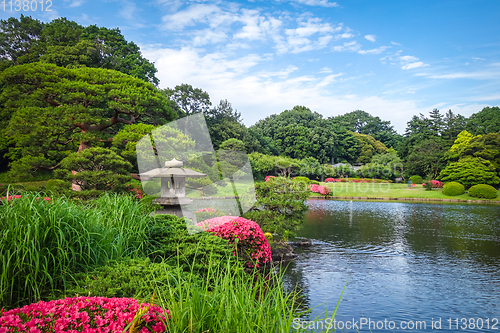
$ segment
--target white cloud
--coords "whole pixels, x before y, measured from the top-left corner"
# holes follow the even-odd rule
[[[482,60],[482,61],[486,60],[486,59],[478,57],[473,57],[472,59],[476,61],[478,60]]]
[[[359,109],[364,110],[383,119],[388,118],[387,110],[391,110],[390,119],[400,133],[404,131],[406,123],[412,114],[427,113],[429,108],[421,108],[417,106],[417,101],[412,101],[407,98],[403,100],[391,100],[376,96],[356,94],[339,95],[335,83],[342,73],[328,75],[324,77],[309,75],[289,77],[297,72],[296,66],[290,65],[285,69],[270,73],[254,71],[255,66],[267,60],[257,55],[253,55],[230,60],[226,54],[218,53],[204,55],[194,48],[183,48],[179,50],[157,47],[141,46],[144,56],[154,62],[158,70],[157,76],[160,80],[160,87],[173,87],[184,82],[188,82],[195,87],[199,87],[208,92],[213,103],[217,103],[220,99],[228,99],[236,109],[241,112],[246,125],[250,125],[267,116],[291,108],[296,105],[305,105],[327,117],[346,113]]]
[[[392,41],[391,40],[391,44],[394,45],[400,45],[402,44]]]
[[[85,1],[86,0],[64,0],[64,3],[70,3],[65,6],[67,7],[78,7],[82,5]]]
[[[481,80],[500,79],[500,71],[490,70],[488,71],[466,72],[460,72],[445,74],[431,74],[427,73],[415,74],[418,76],[424,76],[429,78],[438,79],[474,79]]]
[[[424,64],[423,62],[419,61],[420,62],[416,62],[410,63],[406,65],[402,66],[403,71],[404,70],[407,70],[422,67],[426,67],[430,65],[428,64]]]
[[[333,72],[331,68],[325,67],[323,67],[320,71],[319,73],[331,73]]]
[[[188,7],[186,10],[180,11],[170,15],[166,15],[161,18],[164,23],[164,28],[171,30],[181,30],[188,26],[192,26],[198,23],[202,22],[207,23],[209,20],[221,14],[222,11],[215,5],[198,4]],[[216,12],[218,15],[214,15]]]
[[[350,33],[346,33],[348,32],[344,33],[343,33],[339,35],[336,36],[339,38],[343,38],[345,39],[354,37],[354,34]]]
[[[294,2],[311,6],[331,7],[337,7],[339,6],[338,3],[334,2],[330,2],[327,0],[291,0]]]
[[[376,40],[376,36],[374,35],[365,35],[364,38],[372,42],[375,42]]]
[[[342,46],[335,46],[334,45],[333,50],[337,52],[341,52],[345,51],[354,52],[358,51],[361,47],[361,45],[355,41],[351,41],[353,42],[344,42]]]
[[[419,60],[417,59],[419,58],[412,56],[407,55],[399,57],[399,60],[403,61],[412,62]]]
[[[375,49],[365,50],[358,50],[357,52],[360,54],[379,54],[386,50],[387,49],[391,47],[389,46],[382,46],[380,47]]]

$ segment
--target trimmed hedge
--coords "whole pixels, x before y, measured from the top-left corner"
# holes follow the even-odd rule
[[[72,185],[71,182],[62,180],[60,179],[51,179],[47,181],[46,186],[46,191],[47,193],[51,192],[57,195],[61,195],[70,190]]]
[[[474,197],[480,198],[493,199],[497,198],[498,194],[497,190],[492,186],[491,185],[483,184],[473,185],[469,190],[469,196]]]
[[[298,176],[291,179],[295,182],[304,182],[308,184],[308,186],[311,182],[312,181],[308,178],[303,176]]]
[[[461,184],[457,182],[450,182],[445,184],[444,184],[443,188],[442,193],[447,196],[455,196],[463,194],[465,191],[465,187]]]
[[[415,176],[412,176],[408,179],[413,182],[411,183],[418,184],[422,184],[424,182],[422,177],[418,175],[413,175]]]

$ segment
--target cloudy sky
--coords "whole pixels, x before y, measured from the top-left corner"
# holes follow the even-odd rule
[[[140,46],[144,56],[156,64],[161,88],[172,87],[185,82],[209,92],[213,105],[226,98],[241,113],[245,124],[249,126],[264,117],[301,104],[328,117],[360,109],[392,122],[397,131],[402,133],[412,115],[420,113],[426,114],[433,109],[449,110],[468,116],[487,106],[500,105],[500,19],[500,2],[496,0],[411,1],[305,0],[246,1],[160,0],[122,0],[118,1],[52,0],[52,12],[18,12],[0,11],[2,19],[22,13],[47,22],[56,17],[65,17],[84,25],[94,24],[111,28],[119,27],[127,40],[133,41]]]

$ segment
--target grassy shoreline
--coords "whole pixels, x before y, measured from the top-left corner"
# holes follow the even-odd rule
[[[457,196],[450,197],[443,194],[441,189],[434,189],[430,191],[426,191],[421,185],[409,188],[407,184],[381,183],[322,183],[323,186],[329,187],[332,191],[331,199],[357,200],[406,201],[423,201],[427,202],[431,201],[440,202],[457,202],[480,203],[491,203],[500,204],[499,198],[493,199],[487,199],[470,197],[467,193]],[[326,197],[313,192],[310,198],[321,197]]]

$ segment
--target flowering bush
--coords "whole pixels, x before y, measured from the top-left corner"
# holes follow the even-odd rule
[[[265,179],[266,182],[271,179],[276,178],[275,176],[266,176]]]
[[[13,199],[19,199],[23,197],[20,195],[16,195],[12,196],[8,196],[8,199],[7,196],[0,197],[0,200],[5,200],[9,201]],[[47,202],[48,202],[52,199],[49,197],[43,197],[43,199]],[[36,197],[37,200],[41,198],[37,197]],[[28,198],[27,196],[26,198]]]
[[[194,212],[196,217],[198,221],[202,221],[216,217],[219,217],[224,215],[225,214],[216,209],[207,207],[208,208],[203,208],[198,210]]]
[[[335,182],[340,182],[343,180],[339,179],[331,178],[326,178],[325,181],[326,183]]]
[[[428,190],[431,190],[433,188],[441,188],[443,187],[443,183],[437,180],[431,180],[427,182],[422,184],[422,186]]]
[[[329,188],[325,186],[319,186],[319,193],[323,195],[329,195],[331,192],[330,188]]]
[[[310,191],[314,193],[319,193],[319,188],[320,186],[316,184],[311,184],[310,187]]]
[[[223,216],[198,223],[199,226],[204,226],[208,232],[227,240],[235,247],[234,256],[237,252],[239,257],[246,261],[248,266],[252,268],[252,260],[257,268],[259,265],[271,261],[271,249],[265,236],[258,224],[253,221],[241,217],[227,216]]]
[[[164,323],[166,319],[165,312],[170,318],[170,313],[155,305],[146,304],[139,304],[137,300],[128,298],[82,297],[84,296],[54,300],[46,303],[42,301],[4,312],[0,312],[0,333],[17,332],[121,332],[131,323],[129,332],[164,332],[166,328]]]

